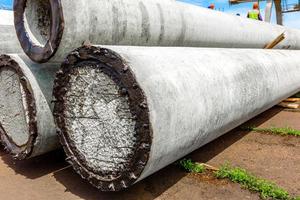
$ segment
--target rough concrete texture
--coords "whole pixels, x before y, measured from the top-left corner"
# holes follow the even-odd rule
[[[17,38],[14,26],[13,13],[12,11],[0,10],[0,54],[9,53],[20,53],[23,51],[21,47]]]
[[[110,46],[116,53],[100,47],[82,47],[70,54],[63,65],[62,70],[58,75],[54,92],[57,99],[55,112],[57,124],[61,132],[61,138],[70,161],[74,166],[75,170],[95,186],[103,190],[119,190],[141,180],[180,158],[220,136],[244,122],[257,115],[284,99],[299,91],[300,65],[298,61],[299,51],[229,49],[174,48]],[[121,85],[127,92],[131,111],[136,117],[136,121],[147,119],[135,127],[137,142],[135,157],[130,161],[136,164],[124,171],[119,171],[120,176],[107,177],[93,169],[88,168],[86,164],[88,157],[77,150],[74,146],[75,141],[69,136],[73,132],[72,127],[66,125],[65,116],[77,106],[65,106],[67,91],[72,90],[69,86],[72,69],[86,67],[89,61],[99,63],[96,67],[100,70],[97,76],[103,73],[110,76],[116,84]],[[118,130],[111,130],[111,134],[106,137],[103,141],[115,139],[113,132]],[[152,140],[140,139],[150,134]],[[84,90],[76,95],[82,96],[88,90]],[[140,93],[144,94],[144,98],[137,98]],[[140,87],[143,92],[137,92]],[[92,134],[84,131],[85,135]]]
[[[50,28],[51,20],[51,7],[48,6],[49,2],[48,0],[36,0],[34,1],[30,1],[26,4],[27,8],[25,12],[26,19],[28,19],[27,29],[30,35],[30,36],[34,41],[36,43],[39,45],[46,45],[47,41],[48,40],[49,40],[50,31],[51,27]],[[31,19],[33,20],[28,20]]]
[[[127,96],[119,96],[119,89],[111,79],[107,75],[100,73],[100,69],[95,69],[90,66],[75,69],[69,85],[70,90],[67,92],[65,106],[70,109],[65,113],[67,129],[71,130],[70,135],[71,140],[75,142],[75,147],[87,157],[87,166],[93,169],[99,173],[103,172],[112,173],[126,170],[130,165],[129,160],[134,154],[134,150],[136,145],[135,132],[135,122],[130,111]]]
[[[64,161],[64,157],[59,153],[53,153],[36,158],[20,163],[13,160],[0,149],[0,172],[1,176],[0,187],[0,199],[15,200],[50,200],[54,199],[61,200],[67,199],[72,200],[84,199],[87,200],[156,200],[180,200],[184,199],[195,200],[205,200],[209,199],[222,200],[242,200],[247,199],[252,200],[259,199],[258,195],[251,193],[246,190],[241,189],[239,185],[233,184],[226,181],[219,181],[205,175],[186,174],[177,166],[173,164],[147,178],[125,191],[114,193],[104,193],[92,187],[78,176]],[[214,165],[222,164],[227,160],[234,164],[247,168],[254,173],[274,181],[279,185],[285,188],[291,193],[299,196],[300,192],[296,192],[300,187],[299,183],[300,173],[295,170],[299,170],[299,154],[300,142],[298,138],[280,137],[268,135],[264,138],[265,143],[255,143],[254,140],[264,136],[261,134],[242,132],[236,129],[211,143],[197,150],[187,157],[202,162],[207,162]],[[299,129],[300,113],[283,112],[277,109],[273,109],[266,112],[254,120],[256,125],[269,126],[269,124],[280,127],[285,120],[284,125]],[[282,140],[296,145],[283,145]],[[261,150],[267,148],[268,156]],[[251,144],[248,142],[250,137],[252,140]],[[242,147],[247,143],[247,148]],[[276,149],[271,150],[272,146]]]
[[[41,0],[16,0],[14,5],[16,24],[16,28],[19,39],[25,52],[32,59],[39,62],[45,62],[55,55],[52,59],[54,61],[62,61],[70,51],[88,41],[93,44],[122,45],[161,46],[223,47],[242,48],[262,48],[273,40],[279,35],[285,31],[286,39],[275,48],[283,49],[300,49],[300,31],[266,23],[234,16],[220,12],[207,9],[177,1],[145,0],[90,0],[88,4],[83,0],[51,0],[42,2]],[[51,28],[49,23],[50,5],[52,5],[51,13],[54,18]],[[42,37],[50,42],[46,44],[38,42],[35,40]],[[26,31],[29,32],[26,36]],[[27,8],[25,5],[27,1]]]
[[[21,146],[26,145],[29,139],[29,128],[28,124],[29,120],[29,115],[27,106],[28,104],[22,84],[20,82],[20,77],[16,73],[16,72],[13,68],[5,67],[0,67],[0,117],[1,127],[6,133],[9,138],[14,141],[17,146]]]
[[[39,65],[32,62],[24,55],[11,54],[13,55],[0,55],[0,74],[1,80],[0,99],[0,125],[2,129],[0,137],[7,150],[17,159],[23,159],[43,154],[59,147],[53,116],[51,111],[53,106],[51,105],[52,95],[52,90],[55,73],[58,68],[58,64]]]

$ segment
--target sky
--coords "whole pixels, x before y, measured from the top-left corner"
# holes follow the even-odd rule
[[[223,11],[231,14],[236,15],[238,12],[242,17],[246,17],[248,12],[252,7],[252,3],[245,3],[234,5],[229,5],[228,0],[180,0],[180,1],[193,4],[200,6],[207,7],[212,3],[214,3],[217,10]],[[294,12],[292,13],[285,13],[283,16],[283,22],[285,26],[293,28],[299,28],[300,30],[300,12]],[[265,12],[264,11],[266,3],[265,1],[261,1],[260,6],[263,19],[264,17]],[[275,6],[273,6],[271,22],[276,24],[276,19]],[[288,4],[293,4],[298,3],[298,0],[286,0]]]
[[[11,8],[12,6],[12,4],[13,0],[0,0],[0,8],[2,9],[3,8],[8,9],[6,8]]]
[[[177,0],[184,2],[192,4],[199,6],[208,7],[210,3],[214,3],[216,7],[216,9],[225,12],[235,15],[238,13],[243,17],[246,17],[247,13],[252,7],[252,3],[246,3],[235,5],[229,5],[228,0]],[[300,28],[300,12],[296,12],[292,13],[284,14],[283,17],[284,25],[288,27],[296,28]],[[12,4],[13,0],[0,0],[0,8],[4,8],[8,9],[12,8]],[[275,23],[276,20],[275,9],[273,5],[272,23]],[[262,15],[264,18],[264,14],[265,2],[261,2],[261,5],[260,3]],[[285,0],[290,4],[296,3],[299,1],[297,0]]]

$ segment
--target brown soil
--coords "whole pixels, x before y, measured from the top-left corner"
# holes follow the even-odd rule
[[[117,193],[106,193],[100,192],[81,179],[64,160],[64,154],[59,151],[24,162],[15,162],[2,149],[0,152],[0,199],[13,200],[51,200],[49,199],[61,200],[65,199],[72,200],[78,199],[99,200],[115,200],[113,199],[129,200],[176,199],[180,200],[185,199],[193,200],[220,199],[224,200],[259,199],[258,195],[245,190],[241,189],[239,185],[231,183],[225,180],[216,180],[209,174],[188,174],[179,169],[174,163],[143,181],[135,185],[128,190]],[[247,169],[257,175],[272,180],[295,195],[300,195],[300,153],[300,138],[292,137],[286,137],[250,132],[246,132],[236,129],[215,141],[196,151],[187,157],[200,162],[207,162],[212,165],[217,166],[227,161],[233,164]],[[248,123],[267,127],[271,125],[281,127],[284,125],[300,129],[300,113],[289,112],[285,112],[278,108],[274,108],[253,120]]]
[[[216,140],[190,155],[195,160],[201,162],[206,162],[211,165],[218,166],[227,161],[232,164],[246,169],[256,175],[273,181],[273,182],[289,191],[293,196],[300,196],[300,137],[290,136],[281,136],[269,134],[243,131],[237,129]],[[244,126],[275,127],[289,127],[300,130],[300,113],[282,111],[278,108],[273,108],[245,124]]]
[[[211,176],[206,175],[188,174],[179,169],[179,167],[173,164],[134,186],[126,191],[115,193],[103,193],[94,188],[79,177],[65,162],[61,152],[55,152],[42,157],[25,162],[15,162],[6,154],[1,151],[0,168],[0,199],[13,200],[48,200],[52,199],[59,200],[69,199],[67,200],[83,199],[94,200],[98,199],[105,200],[129,200],[176,199],[180,200],[185,199],[198,200],[215,199],[259,199],[257,195],[244,190],[240,189],[239,185],[230,183],[226,181],[218,181]]]

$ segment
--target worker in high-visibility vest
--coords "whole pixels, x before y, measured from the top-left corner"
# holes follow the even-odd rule
[[[247,17],[251,19],[258,20],[262,21],[261,12],[260,14],[259,5],[256,1],[253,5],[253,10],[250,10],[248,13]]]

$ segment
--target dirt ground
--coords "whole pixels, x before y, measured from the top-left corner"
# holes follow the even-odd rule
[[[199,162],[206,162],[211,165],[218,166],[227,161],[232,164],[246,169],[258,176],[271,180],[288,191],[291,195],[300,196],[300,138],[293,136],[284,136],[272,135],[261,133],[242,131],[238,128],[207,145],[201,150],[192,153],[190,157]],[[300,130],[300,112],[288,112],[278,108],[273,108],[243,125],[244,126],[273,127],[289,127]]]
[[[81,179],[64,160],[64,154],[60,151],[54,152],[44,156],[24,162],[16,162],[9,157],[2,148],[0,150],[0,199],[11,200],[48,200],[52,199],[59,200],[65,199],[70,200],[80,199],[95,200],[115,200],[113,199],[132,200],[138,199],[145,200],[160,199],[193,200],[220,199],[224,200],[259,199],[259,196],[248,191],[241,189],[239,185],[231,183],[225,180],[217,180],[206,174],[201,175],[193,174],[188,174],[179,169],[179,167],[173,164],[160,171],[129,189],[125,191],[117,193],[106,193],[100,192]],[[287,190],[293,195],[300,195],[300,138],[292,137],[289,136],[285,137],[252,132],[242,131],[238,128],[194,152],[186,157],[201,162],[206,162],[217,167],[227,161],[234,165],[242,167],[252,172],[257,175],[273,181]],[[254,125],[262,127],[284,127],[288,126],[300,130],[300,112],[288,112],[276,107],[248,122],[244,126]]]

